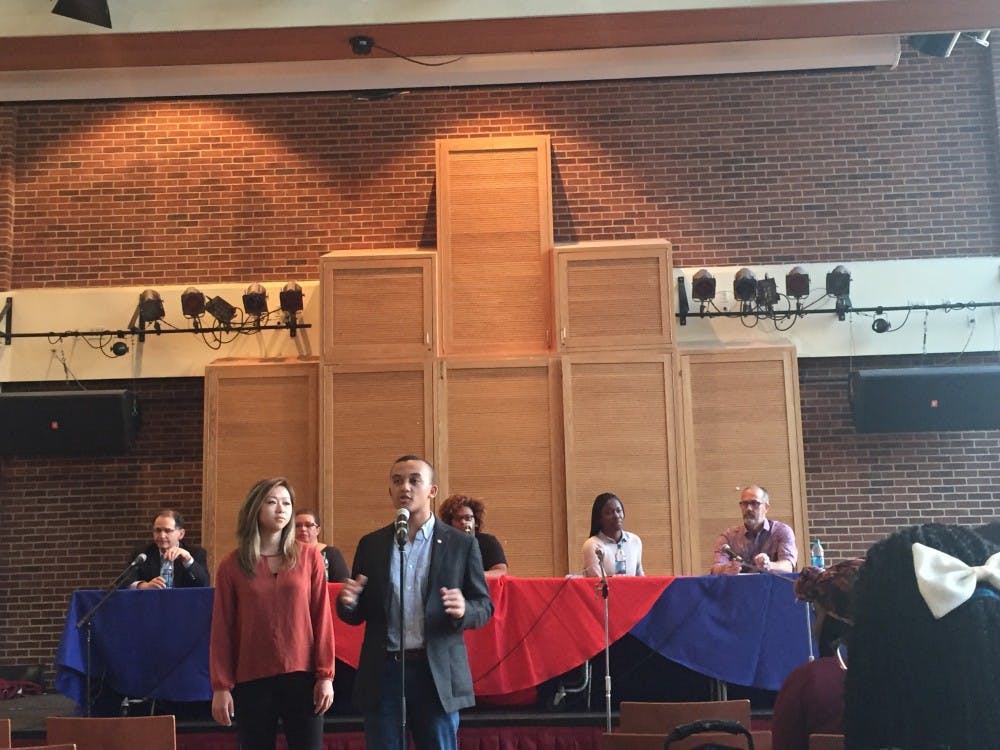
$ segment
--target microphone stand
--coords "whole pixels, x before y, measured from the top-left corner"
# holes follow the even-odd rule
[[[399,551],[399,578],[400,582],[399,595],[400,616],[399,623],[399,649],[401,708],[400,724],[401,728],[401,750],[408,750],[408,745],[406,732],[407,726],[406,686],[405,679],[406,669],[405,646],[405,618],[404,614],[405,588],[404,584],[405,568],[404,549],[407,542],[406,526],[396,530],[396,541]]]
[[[92,622],[97,612],[117,590],[118,586],[133,569],[146,560],[144,553],[131,562],[112,582],[101,599],[77,621],[75,626],[77,630],[85,627],[85,678],[84,717],[90,717],[92,708],[91,679],[92,649]]]
[[[605,664],[605,675],[604,679],[605,693],[606,732],[612,732],[611,703],[610,647],[609,636],[609,588],[607,576],[603,565],[604,557],[603,550],[598,547],[596,550],[601,578],[600,591],[603,601],[604,658]]]

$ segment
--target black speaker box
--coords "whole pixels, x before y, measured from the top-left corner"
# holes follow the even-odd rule
[[[857,432],[864,433],[981,430],[1000,430],[1000,366],[976,366],[862,370],[851,373],[852,411]]]
[[[116,455],[126,453],[134,444],[141,421],[138,401],[134,393],[126,390],[109,390],[88,391],[0,393],[0,456],[51,456]]]

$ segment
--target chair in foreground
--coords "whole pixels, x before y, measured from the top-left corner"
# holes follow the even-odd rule
[[[649,733],[667,735],[678,726],[700,720],[711,719],[738,721],[745,727],[749,728],[751,724],[750,700],[742,700],[695,702],[621,702],[619,709],[620,713],[619,731],[623,732],[645,734]]]
[[[68,717],[49,717],[46,721],[47,741],[52,744],[75,743],[77,750],[149,750],[176,750],[176,734],[175,717],[171,715],[98,718]]]
[[[844,750],[844,734],[831,734],[817,733],[809,735],[809,750]]]
[[[663,750],[665,734],[641,733],[611,732],[602,734],[601,750]],[[712,744],[721,747],[731,747],[735,750],[747,750],[748,746],[745,736],[714,732],[695,735],[671,744],[670,750],[691,750],[699,745]],[[772,746],[771,732],[766,730],[751,731],[754,742],[754,750],[771,750]]]
[[[7,718],[5,719],[0,719],[0,748],[10,748],[12,743],[11,734],[12,729],[11,726],[11,719]]]

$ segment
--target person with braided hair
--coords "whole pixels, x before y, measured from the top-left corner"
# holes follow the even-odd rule
[[[926,524],[901,529],[871,547],[855,587],[855,622],[848,641],[849,655],[845,687],[845,745],[848,750],[872,750],[882,748],[972,750],[1000,747],[1000,592],[1000,547],[971,530],[956,525]]]

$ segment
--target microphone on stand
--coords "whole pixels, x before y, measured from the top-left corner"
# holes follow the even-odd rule
[[[122,582],[140,565],[146,561],[147,557],[146,553],[140,553],[118,576],[111,585],[111,588],[115,588]]]
[[[405,507],[399,509],[395,521],[395,536],[397,544],[402,548],[406,544],[408,531],[408,522],[410,515],[410,511]]]

